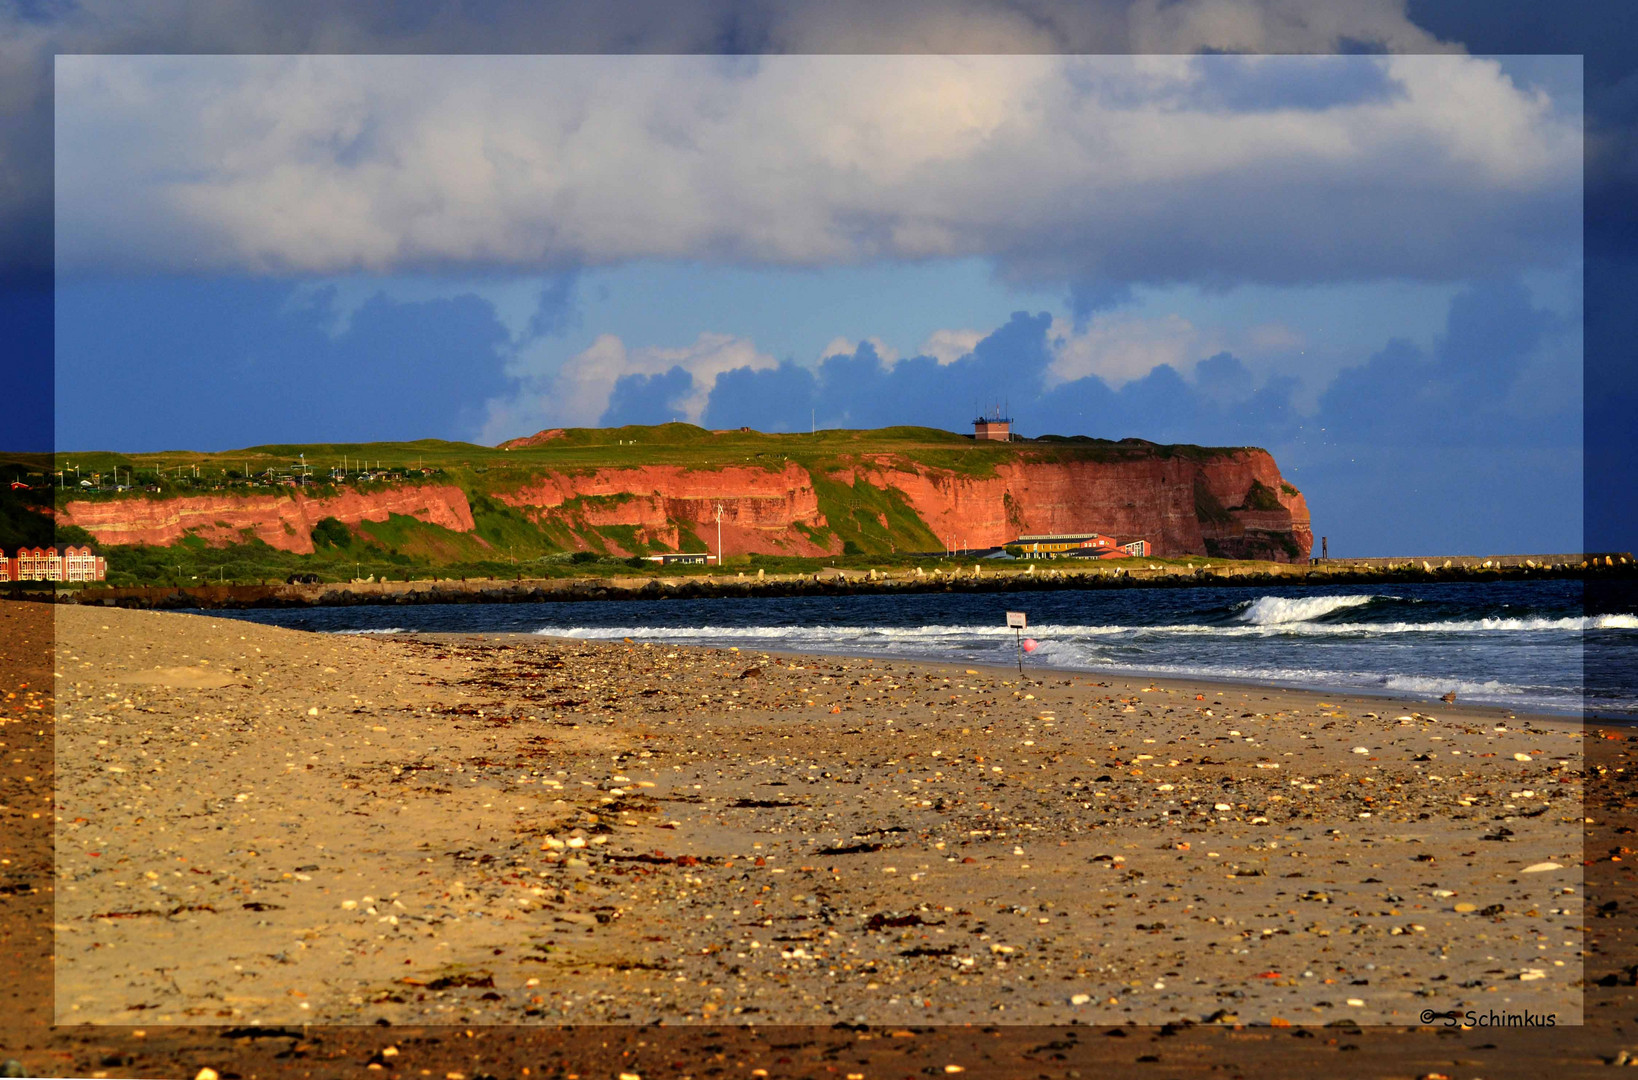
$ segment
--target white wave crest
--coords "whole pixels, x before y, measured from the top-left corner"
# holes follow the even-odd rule
[[[1487,618],[1426,623],[1337,624],[1328,629],[1383,633],[1428,632],[1458,633],[1463,632],[1554,631],[1583,631],[1591,629],[1638,628],[1638,618],[1626,615],[1586,616],[1554,618],[1531,617],[1525,618]]]
[[[396,634],[409,632],[406,628],[400,627],[385,628],[345,629],[333,632],[338,634],[349,635],[384,634]]]
[[[1383,686],[1389,690],[1424,695],[1440,695],[1453,691],[1458,695],[1458,700],[1471,698],[1476,700],[1495,699],[1518,699],[1527,693],[1526,688],[1493,680],[1480,682],[1431,676],[1394,674],[1386,677]]]
[[[1489,618],[1424,622],[1325,623],[1297,620],[1235,625],[1183,624],[1135,625],[1037,624],[1026,633],[1042,641],[1126,638],[1147,639],[1165,636],[1222,638],[1323,637],[1367,637],[1387,635],[1534,632],[1575,632],[1593,629],[1638,629],[1638,616],[1617,614],[1555,618]],[[948,645],[963,642],[1010,643],[1015,633],[1003,626],[929,624],[915,627],[805,626],[693,626],[545,627],[534,632],[542,635],[599,639],[630,638],[653,641],[767,641],[772,647],[885,645],[904,644]]]
[[[1363,606],[1379,598],[1371,593],[1348,595],[1331,595],[1295,598],[1264,596],[1250,603],[1238,617],[1244,621],[1256,625],[1273,625],[1311,621],[1335,611]]]

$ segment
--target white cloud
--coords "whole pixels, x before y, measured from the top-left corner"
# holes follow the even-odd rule
[[[858,342],[839,336],[832,339],[821,351],[819,359],[823,360],[833,356],[852,356],[857,352],[858,346],[864,342],[870,343],[881,363],[890,368],[900,357],[900,353],[878,336],[869,336]]]
[[[922,355],[932,356],[942,365],[947,365],[971,353],[976,345],[987,335],[982,331],[967,329],[941,329],[935,331],[923,342],[918,351]]]
[[[801,267],[886,260],[987,256],[1012,280],[1267,281],[1440,278],[1564,257],[1579,237],[1580,115],[1514,86],[1495,62],[1456,56],[1337,57],[881,56],[772,56],[736,64],[705,56],[385,56],[239,57],[61,56],[57,66],[58,268],[335,273],[439,269],[544,271],[655,258]],[[1298,18],[1290,4],[1139,5],[1135,26],[1189,19],[1153,33],[1276,39]],[[1230,92],[1247,84],[1291,87],[1285,99],[1241,101]],[[1361,88],[1337,100],[1307,100],[1337,84]]]
[[[1219,338],[1198,329],[1188,320],[1176,314],[1155,318],[1141,318],[1117,313],[1096,316],[1079,333],[1069,323],[1055,319],[1048,335],[1054,358],[1047,372],[1048,388],[1095,374],[1113,388],[1140,377],[1164,363],[1185,374],[1197,362],[1221,349]]]
[[[1298,331],[1281,323],[1263,323],[1236,330],[1200,326],[1176,313],[1149,318],[1119,311],[1097,314],[1079,331],[1067,320],[1054,319],[1048,335],[1053,358],[1046,375],[1049,388],[1094,374],[1113,387],[1141,378],[1164,363],[1187,377],[1201,360],[1227,351],[1260,372],[1266,368],[1265,360],[1300,349],[1306,341]]]
[[[688,346],[628,348],[618,336],[606,333],[598,336],[589,347],[549,371],[549,343],[531,341],[512,359],[508,373],[519,379],[519,391],[511,397],[490,401],[481,438],[491,443],[554,426],[595,426],[608,407],[616,382],[628,375],[660,375],[680,366],[693,377],[691,392],[672,403],[681,417],[694,424],[700,420],[718,376],[727,371],[744,367],[761,370],[778,366],[774,358],[756,349],[753,342],[733,335],[705,332]]]

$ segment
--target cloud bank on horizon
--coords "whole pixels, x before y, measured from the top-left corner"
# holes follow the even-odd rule
[[[1007,397],[1027,430],[1270,446],[1306,486],[1333,484],[1340,499],[1411,470],[1433,479],[1426,452],[1528,461],[1566,520],[1579,525],[1581,126],[1578,61],[1530,67],[1468,56],[1213,56],[59,57],[55,77],[59,387],[60,442],[213,443],[446,436],[494,441],[551,426],[672,421],[778,430],[913,423],[959,428],[973,408]],[[206,409],[125,409],[136,387],[104,370],[117,352],[147,372],[184,372]]]

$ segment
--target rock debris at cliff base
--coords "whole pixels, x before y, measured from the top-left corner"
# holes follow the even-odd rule
[[[1002,670],[522,637],[394,640],[323,636],[165,612],[59,610],[56,1008],[59,1022],[233,1024],[798,1023],[1413,1022],[1423,1008],[1525,1008],[1577,1022],[1581,980],[1581,740],[1572,724],[1484,710],[1258,689],[1048,675],[1023,681]]]

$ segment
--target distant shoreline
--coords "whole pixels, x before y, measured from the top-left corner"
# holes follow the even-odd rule
[[[150,609],[218,609],[417,604],[577,602],[608,600],[903,594],[941,592],[1025,592],[1064,589],[1178,588],[1224,585],[1255,586],[1514,581],[1551,579],[1638,580],[1638,566],[1627,553],[1580,556],[1451,557],[1446,559],[1338,560],[1315,564],[1258,563],[1186,568],[1174,565],[1060,569],[1045,561],[1026,569],[975,562],[955,571],[823,569],[811,573],[690,575],[664,578],[631,575],[573,578],[464,579],[248,585],[48,587],[41,583],[11,583],[7,598]]]

